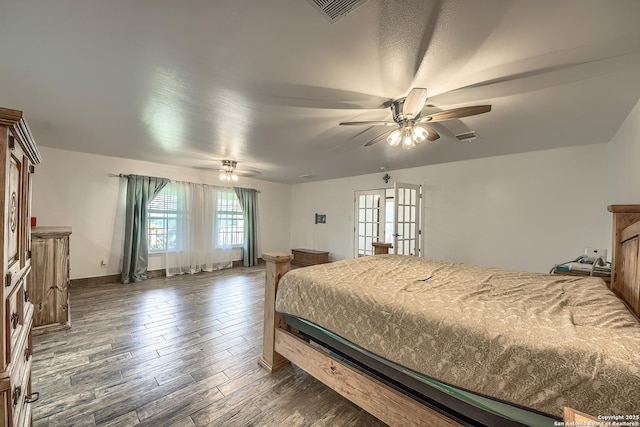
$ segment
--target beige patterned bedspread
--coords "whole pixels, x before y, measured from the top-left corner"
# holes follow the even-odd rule
[[[538,274],[444,262],[392,255],[379,255],[291,270],[279,282],[276,310],[309,320],[378,355],[444,382],[558,416],[562,415],[563,405],[595,415],[640,414],[640,324],[601,279]]]

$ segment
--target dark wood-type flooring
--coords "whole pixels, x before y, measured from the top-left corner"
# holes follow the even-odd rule
[[[34,336],[33,390],[40,392],[40,400],[33,404],[34,426],[174,426],[353,426],[378,426],[383,424],[294,366],[288,366],[272,375],[258,366],[257,360],[261,352],[264,280],[264,267],[246,268],[240,267],[218,272],[168,278],[158,278],[135,284],[106,284],[71,288],[71,329]]]

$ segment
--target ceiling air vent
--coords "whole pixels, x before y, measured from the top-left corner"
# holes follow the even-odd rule
[[[332,23],[336,22],[369,0],[306,0],[310,4],[319,12]]]
[[[478,135],[475,131],[471,131],[469,132],[463,133],[455,135],[458,140],[462,142],[470,142],[480,137]]]

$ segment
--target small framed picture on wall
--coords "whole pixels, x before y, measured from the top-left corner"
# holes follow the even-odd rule
[[[315,217],[315,223],[318,224],[325,224],[326,222],[326,214],[317,214],[316,212]]]

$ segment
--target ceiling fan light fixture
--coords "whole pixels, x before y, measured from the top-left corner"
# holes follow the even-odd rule
[[[399,145],[403,138],[403,130],[404,129],[400,128],[395,130],[387,137],[387,141],[389,145],[394,147]]]
[[[221,173],[219,177],[221,181],[232,182],[237,182],[239,178],[237,174],[236,174],[232,171],[226,171],[222,173]]]
[[[228,182],[237,182],[239,178],[235,170],[238,162],[231,160],[222,160],[222,166],[221,173],[219,177],[220,180]]]
[[[408,128],[404,128],[403,131],[403,141],[402,148],[404,149],[408,149],[413,148],[416,144],[414,140],[411,132]]]
[[[429,134],[428,130],[420,126],[415,126],[409,123],[410,124],[403,124],[400,128],[393,131],[387,138],[388,144],[393,147],[400,146],[404,149],[409,149],[424,141],[428,138]]]
[[[412,130],[412,137],[416,144],[420,143],[424,141],[428,138],[429,134],[428,130],[423,127],[419,126],[414,126]]]

